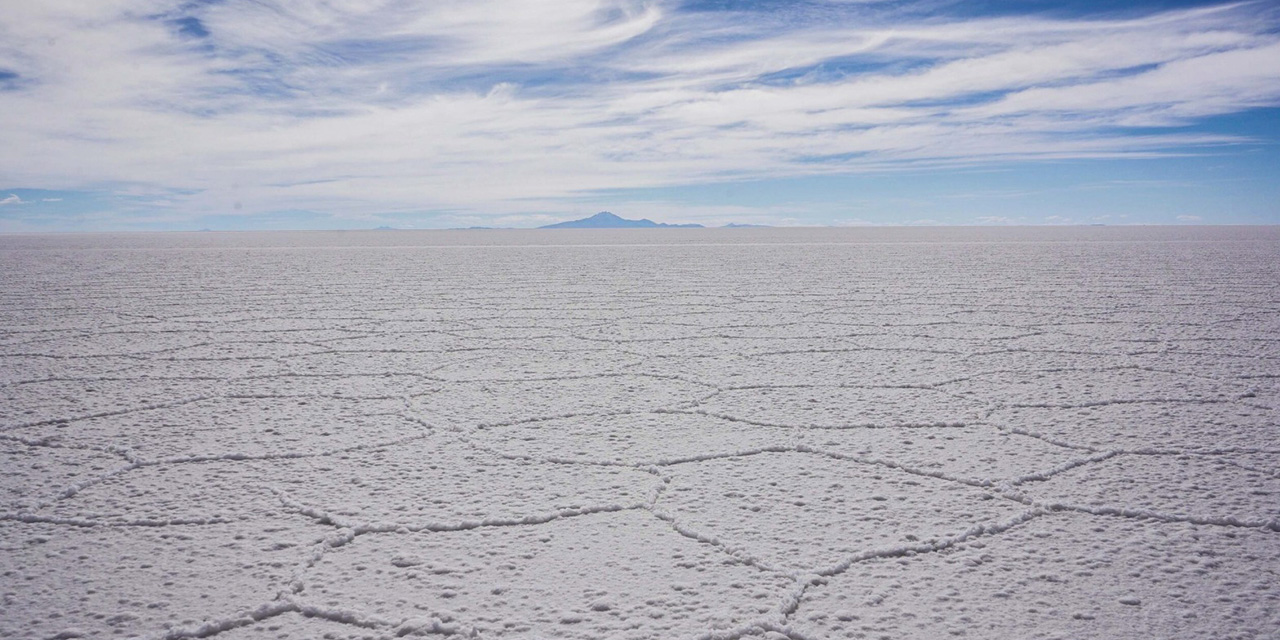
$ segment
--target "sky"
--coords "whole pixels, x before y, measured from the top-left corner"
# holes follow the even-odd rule
[[[671,223],[804,225],[1057,224],[1280,224],[1280,3],[1269,0],[1225,4],[1181,1],[837,0],[51,0],[5,0],[0,15],[0,232],[59,231],[527,227],[584,217],[602,210]]]

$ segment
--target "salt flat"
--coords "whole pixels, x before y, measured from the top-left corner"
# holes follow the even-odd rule
[[[0,638],[387,638],[428,635],[492,638],[1280,638],[1280,230],[1273,228],[811,229],[137,234],[0,237]]]

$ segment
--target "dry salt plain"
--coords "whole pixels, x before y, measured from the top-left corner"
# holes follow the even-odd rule
[[[437,635],[470,638],[1280,638],[1280,233],[1274,228],[525,231],[6,236],[0,245],[0,638],[388,638]]]

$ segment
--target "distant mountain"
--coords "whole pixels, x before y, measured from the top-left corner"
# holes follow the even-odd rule
[[[721,228],[765,228],[771,225],[752,224],[730,223],[725,225]]]
[[[541,229],[592,228],[608,228],[612,229],[625,228],[703,228],[701,224],[675,224],[657,223],[647,219],[632,220],[623,218],[607,211],[598,213],[587,218],[537,227]]]

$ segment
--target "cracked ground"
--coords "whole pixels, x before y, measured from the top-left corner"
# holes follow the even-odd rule
[[[1280,233],[1268,229],[778,230],[670,232],[401,232],[9,236],[0,243],[0,638],[388,638],[431,635],[488,638],[1280,638]]]

